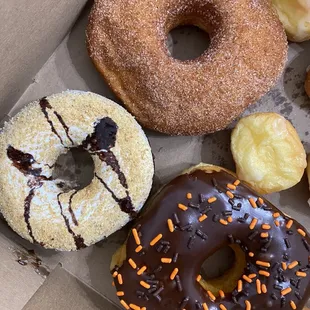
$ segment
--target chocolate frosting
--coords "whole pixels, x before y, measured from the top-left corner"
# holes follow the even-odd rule
[[[135,228],[141,243],[141,250],[133,233],[130,233],[126,246],[126,259],[121,267],[117,266],[112,271],[115,285],[124,306],[135,305],[144,310],[177,309],[196,310],[235,309],[296,309],[302,309],[306,302],[310,292],[309,260],[310,240],[305,228],[285,215],[270,203],[262,199],[250,189],[236,181],[236,190],[233,185],[236,180],[233,176],[223,171],[219,172],[207,173],[201,170],[179,176],[168,184],[152,199],[146,212],[137,222]],[[204,261],[220,248],[233,243],[238,244],[245,253],[247,265],[240,279],[244,283],[241,292],[237,292],[237,287],[231,292],[225,292],[225,298],[217,297],[213,302],[207,293],[196,280]],[[256,286],[256,279],[266,286],[266,292],[258,293]],[[161,233],[163,237],[151,247],[150,242]],[[170,231],[167,222],[169,218],[173,221],[174,231]],[[173,280],[169,278],[176,267],[179,271]],[[245,279],[252,274],[256,275],[249,284]],[[140,275],[136,274],[143,266],[148,268]],[[268,267],[261,266],[257,261],[266,262]],[[161,258],[168,258],[169,263],[163,263]],[[191,193],[192,199],[187,198],[187,193]],[[142,285],[140,281],[145,281],[147,288]],[[183,204],[182,210],[177,204]]]

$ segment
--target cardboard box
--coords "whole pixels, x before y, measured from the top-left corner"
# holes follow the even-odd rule
[[[0,93],[0,121],[5,121],[27,103],[43,96],[69,89],[90,90],[115,100],[116,98],[92,65],[85,48],[85,29],[92,0],[86,4],[86,0],[62,0],[57,2],[45,0],[11,0],[2,3],[0,13],[0,50],[1,72]],[[1,310],[70,309],[119,309],[118,300],[112,287],[109,266],[112,254],[126,238],[128,226],[107,239],[79,252],[65,253],[43,249],[22,239],[13,232],[4,221],[0,220],[0,280]],[[233,124],[228,129],[208,136],[198,137],[171,137],[147,131],[155,158],[156,171],[154,185],[154,190],[177,175],[183,170],[202,161],[219,165],[234,170],[234,164],[229,150],[230,138],[230,129]],[[247,114],[258,111],[273,111],[281,113],[295,125],[308,153],[310,152],[310,100],[306,97],[303,87],[306,67],[310,64],[310,41],[302,44],[290,44],[289,58],[285,72],[275,88],[245,112]],[[310,230],[310,209],[307,201],[309,197],[308,183],[305,176],[302,181],[292,189],[267,197],[284,211],[297,219]],[[184,57],[197,52],[205,47],[201,40],[195,40],[203,35],[199,32],[183,29],[175,32],[169,43],[175,54]],[[191,49],[186,48],[191,44]]]

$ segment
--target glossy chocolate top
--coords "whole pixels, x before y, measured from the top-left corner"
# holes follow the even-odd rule
[[[146,310],[172,309],[188,310],[243,309],[302,309],[309,295],[310,269],[309,260],[310,242],[309,235],[301,225],[286,216],[271,204],[260,197],[229,174],[225,172],[204,173],[201,169],[192,173],[179,176],[164,187],[151,201],[148,210],[139,220],[129,236],[126,249],[127,257],[122,266],[116,268],[112,271],[119,298],[125,308]],[[231,292],[225,292],[225,298],[218,297],[214,300],[213,296],[204,290],[197,280],[203,262],[221,247],[233,243],[238,244],[245,253],[247,265],[241,278],[243,288],[238,292],[237,287]]]

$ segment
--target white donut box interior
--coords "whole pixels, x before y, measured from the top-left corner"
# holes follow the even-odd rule
[[[89,90],[116,100],[113,94],[95,69],[87,55],[85,44],[85,30],[88,14],[92,3],[85,0],[61,0],[57,1],[41,0],[11,0],[1,2],[0,19],[0,71],[1,75],[0,90],[0,126],[26,104],[31,101],[47,95],[69,89]],[[127,232],[123,229],[102,242],[78,252],[66,253],[47,250],[23,240],[8,227],[4,220],[0,219],[0,310],[89,309],[121,309],[112,286],[109,270],[110,259],[114,252],[125,239]],[[230,136],[230,128],[212,135],[196,137],[171,137],[146,131],[150,141],[155,158],[155,169],[154,187],[156,188],[170,180],[185,169],[200,162],[216,164],[234,170],[234,164],[229,150]],[[261,111],[270,111],[279,112],[291,121],[296,128],[304,144],[306,151],[310,154],[310,100],[305,94],[303,87],[306,69],[310,64],[310,41],[302,44],[290,44],[287,66],[277,86],[247,110],[245,114]],[[305,175],[301,182],[293,188],[279,193],[268,195],[268,199],[285,212],[295,218],[310,231],[309,186]],[[175,34],[173,41],[170,37],[170,47],[183,57],[187,53],[192,53],[201,48],[197,32],[183,30]],[[187,46],[192,46],[192,50],[182,50],[182,37],[187,36]]]

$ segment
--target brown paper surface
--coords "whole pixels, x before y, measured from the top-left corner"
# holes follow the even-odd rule
[[[126,238],[128,226],[107,239],[79,252],[67,253],[45,250],[22,239],[10,230],[4,222],[0,221],[0,277],[5,285],[0,286],[0,295],[2,299],[1,310],[19,310],[29,301],[25,309],[52,309],[45,306],[55,301],[58,309],[110,309],[104,304],[106,298],[118,304],[114,289],[111,285],[109,266],[112,254]],[[57,6],[46,0],[41,2],[40,9],[35,8],[26,16],[50,16],[45,23],[36,21],[31,27],[31,32],[25,25],[5,36],[9,46],[18,42],[26,47],[18,47],[14,54],[22,58],[17,68],[13,64],[6,70],[14,75],[14,87],[7,77],[0,85],[0,121],[7,113],[10,117],[28,102],[50,94],[68,89],[90,90],[116,100],[114,95],[97,72],[88,57],[85,46],[85,30],[90,3],[83,12],[69,34],[61,41],[71,24],[77,15],[82,2],[78,1],[60,1]],[[234,170],[234,165],[229,149],[231,124],[229,129],[211,135],[198,137],[171,137],[146,130],[155,158],[156,169],[154,183],[155,190],[187,168],[200,162],[216,164]],[[287,117],[295,126],[308,153],[310,152],[310,101],[306,96],[303,89],[306,68],[310,63],[310,41],[302,44],[290,44],[289,58],[285,72],[275,88],[245,112],[247,114],[259,111],[275,111]],[[302,223],[306,228],[310,229],[310,209],[308,204],[309,194],[307,178],[293,188],[283,192],[268,195],[269,199],[281,209]],[[171,46],[179,54],[184,55],[181,37],[185,35],[193,39],[193,50],[202,48],[199,44],[194,45],[194,37],[200,34],[182,30],[169,40]],[[25,27],[33,34],[30,39],[19,32]],[[38,258],[42,261],[43,268],[31,263]],[[21,257],[29,262],[23,266],[17,262]],[[40,45],[42,49],[36,57],[31,53],[37,53],[37,49],[32,47]],[[59,287],[69,286],[65,296]],[[78,304],[73,301],[76,295],[81,295]],[[0,58],[3,64],[3,57],[7,55],[0,51]],[[35,251],[35,256],[26,252],[30,249]],[[11,10],[11,5],[5,4],[5,10]],[[56,17],[61,13],[66,15],[61,19]],[[46,283],[45,277],[52,271]],[[12,3],[26,2],[16,0]],[[60,262],[63,268],[57,267]],[[51,16],[55,18],[52,23]]]

